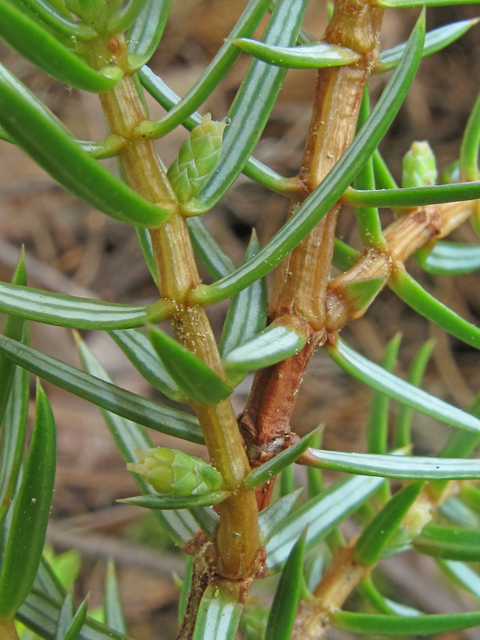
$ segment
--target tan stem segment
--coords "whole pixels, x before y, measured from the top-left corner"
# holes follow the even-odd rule
[[[19,640],[19,637],[15,627],[14,621],[10,619],[10,621],[0,624],[0,640]]]
[[[226,501],[221,505],[217,547],[219,556],[215,570],[226,578],[237,579],[249,578],[256,569],[256,561],[259,544],[257,510],[254,492],[240,489],[244,479],[250,468],[230,401],[226,400],[215,407],[193,404],[203,431],[212,462],[221,473],[228,489],[236,491],[235,498]],[[176,338],[211,367],[221,377],[225,377],[218,350],[208,319],[203,308],[183,304],[189,292],[201,282],[199,277],[185,219],[177,211],[161,228],[150,231],[159,278],[161,295],[175,304],[172,322]],[[132,130],[148,117],[131,76],[126,75],[114,89],[100,95],[100,99],[112,134],[122,136],[128,142],[118,155],[127,184],[152,202],[169,203],[177,207],[177,200],[150,139],[132,138]],[[95,66],[100,67],[113,60],[127,71],[126,48],[123,37],[118,36],[105,43],[99,43],[92,57]]]
[[[383,10],[358,0],[337,0],[333,17],[324,36],[324,42],[349,48],[362,56],[354,65],[319,70],[312,116],[299,177],[305,185],[305,196],[317,187],[349,147],[354,137],[363,92],[366,81],[378,57],[380,32]],[[314,331],[322,331],[325,324],[325,297],[331,265],[335,227],[339,206],[335,206],[308,236],[277,269],[274,287],[269,309],[272,319],[286,313],[295,313],[308,320]],[[291,211],[293,216],[299,203],[294,201]]]
[[[362,579],[368,577],[374,566],[367,567],[359,563],[355,557],[355,548],[356,538],[345,547],[339,550],[332,562],[314,591],[315,600],[301,602],[295,622],[292,640],[320,640],[324,638],[329,627],[332,614],[341,608],[348,597]],[[446,490],[439,496],[433,496],[427,488],[417,498],[402,520],[401,527],[409,540],[413,540],[432,519],[436,509],[455,489],[456,482],[450,482]]]
[[[346,599],[355,587],[371,570],[355,561],[352,544],[347,547],[341,549],[328,569],[314,592],[317,600],[309,602],[303,601],[300,606],[295,622],[294,630],[291,636],[292,640],[320,640],[324,638],[329,626],[332,613],[341,608]]]
[[[349,310],[344,294],[345,285],[376,277],[383,277],[386,284],[390,276],[394,274],[397,265],[401,265],[418,249],[431,241],[444,237],[478,210],[478,201],[466,201],[421,207],[401,216],[385,229],[384,234],[387,246],[385,250],[367,249],[357,263],[349,270],[332,280],[328,287],[327,298],[327,313],[326,328],[329,333],[337,332],[350,321],[364,314],[372,300],[360,312],[352,314]]]

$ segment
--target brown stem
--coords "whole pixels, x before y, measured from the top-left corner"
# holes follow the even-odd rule
[[[284,316],[274,322],[303,333],[308,340],[301,352],[275,365],[259,371],[255,377],[251,393],[245,409],[239,420],[247,446],[250,462],[255,461],[263,462],[283,448],[286,434],[285,425],[289,420],[298,392],[298,380],[303,379],[307,364],[317,345],[321,335],[312,330],[308,322],[293,314]],[[278,405],[278,396],[279,392],[284,400]]]
[[[333,252],[335,228],[339,205],[336,205],[308,236],[277,269],[269,310],[270,320],[280,319],[285,322],[294,317],[305,325],[309,341],[301,353],[277,365],[257,373],[249,401],[240,423],[248,437],[250,454],[260,458],[258,447],[264,445],[263,454],[268,453],[271,443],[288,435],[290,430],[289,420],[306,367],[317,346],[325,340],[326,296]],[[358,62],[349,66],[318,70],[313,110],[301,170],[299,176],[304,186],[304,192],[293,197],[290,215],[294,215],[299,205],[330,171],[352,142],[355,132],[365,82],[378,57],[380,30],[383,10],[359,0],[337,0],[333,17],[324,36],[325,42],[350,48],[361,55]]]

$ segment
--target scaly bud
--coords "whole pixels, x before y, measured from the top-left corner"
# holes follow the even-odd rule
[[[226,125],[225,121],[211,121],[211,114],[206,114],[199,125],[192,130],[188,139],[182,143],[177,157],[168,170],[167,175],[180,203],[188,202],[198,193],[215,169],[220,155],[223,133]]]
[[[402,188],[430,186],[435,184],[437,177],[436,159],[432,150],[428,142],[414,142],[410,150],[405,154],[403,161]]]
[[[147,450],[136,449],[136,453],[140,463],[127,463],[127,469],[140,474],[146,482],[152,486],[157,492],[163,494],[184,496],[195,495],[202,495],[216,491],[220,491],[225,488],[222,476],[216,469],[199,458],[188,455],[179,450],[162,447],[158,447]]]

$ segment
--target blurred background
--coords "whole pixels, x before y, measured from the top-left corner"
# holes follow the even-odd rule
[[[136,640],[151,638],[166,640],[175,637],[177,592],[171,573],[182,574],[183,559],[150,516],[139,509],[114,502],[138,492],[96,408],[46,383],[58,426],[59,448],[57,480],[49,542],[58,554],[76,546],[82,555],[75,594],[80,598],[91,590],[91,606],[100,605],[107,557],[115,558],[129,631]],[[10,280],[22,242],[26,247],[29,285],[71,295],[128,303],[150,303],[156,299],[156,291],[131,229],[103,216],[58,187],[52,180],[20,151],[5,142],[0,142],[0,280]],[[406,101],[380,148],[395,178],[401,180],[401,159],[414,140],[428,140],[436,153],[440,172],[457,157],[464,127],[479,88],[480,42],[478,25],[446,50],[423,61]],[[409,309],[388,290],[383,292],[365,317],[354,322],[341,334],[365,355],[378,362],[388,340],[400,330],[404,336],[397,373],[404,374],[419,346],[431,335],[438,341],[424,382],[428,391],[466,409],[480,386],[479,358],[469,347],[447,337]],[[150,65],[181,97],[186,93],[223,43],[247,2],[243,0],[173,0],[172,11],[161,46]],[[292,421],[292,428],[301,435],[321,423],[325,423],[324,448],[351,451],[363,451],[370,391],[341,372],[321,351],[312,359]],[[242,176],[227,196],[205,217],[205,223],[235,263],[240,264],[254,226],[263,245],[285,222],[288,202]],[[283,175],[294,175],[299,169],[310,113],[315,71],[290,71],[255,155]],[[69,89],[35,69],[0,42],[0,59],[81,139],[102,139],[105,135],[104,119],[96,96]],[[386,594],[431,613],[478,608],[462,591],[451,593],[451,588],[428,559],[403,555],[382,564],[382,577]],[[412,259],[408,270],[432,293],[470,321],[479,321],[480,299],[476,275],[440,279],[423,274]],[[93,331],[83,336],[118,385],[167,404],[171,402],[149,387],[106,334]],[[76,367],[79,363],[70,330],[33,323],[33,346]],[[225,116],[250,61],[244,54],[229,75],[200,110],[218,120]],[[382,49],[406,40],[418,14],[418,10],[387,11],[384,21]],[[414,431],[417,454],[435,453],[447,435],[447,428],[416,414]],[[480,16],[478,6],[429,9],[426,27],[433,29],[453,21]],[[320,39],[326,24],[326,9],[323,0],[311,0],[305,25]],[[173,160],[186,133],[181,127],[157,143],[159,152],[167,166]],[[341,212],[338,233],[344,240],[358,247],[352,210]],[[208,310],[216,335],[220,334],[227,307],[224,303]],[[242,411],[252,379],[248,377],[232,396],[236,412]],[[474,243],[479,241],[467,223],[455,232],[452,239]],[[372,78],[371,95],[375,102],[390,74]],[[173,447],[180,445],[175,439],[153,433],[155,443]],[[164,111],[147,95],[151,118],[160,118]],[[478,629],[450,636],[480,638]],[[187,443],[184,448],[191,454],[204,455],[201,449]],[[387,210],[381,214],[385,226],[393,219]],[[260,589],[268,601],[268,581]],[[298,469],[298,483],[303,483],[303,469]],[[351,535],[355,525],[349,524],[344,532]],[[200,264],[201,276],[210,280]],[[106,162],[115,172],[115,162]],[[333,631],[331,637],[346,637]]]

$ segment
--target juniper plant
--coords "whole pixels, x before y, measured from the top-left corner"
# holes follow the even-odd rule
[[[79,141],[6,67],[0,67],[0,138],[21,148],[66,189],[105,214],[134,227],[160,297],[150,306],[119,305],[64,296],[28,288],[22,256],[11,284],[0,283],[0,310],[8,316],[0,344],[0,414],[3,420],[0,483],[2,533],[0,583],[0,639],[15,638],[14,616],[44,638],[58,640],[126,638],[113,570],[108,571],[105,626],[86,616],[86,602],[77,611],[42,554],[55,474],[55,426],[48,400],[38,384],[35,425],[26,460],[23,456],[30,372],[98,405],[143,495],[125,501],[150,509],[175,542],[191,556],[182,586],[180,638],[233,640],[240,624],[245,639],[322,638],[329,626],[367,635],[416,635],[458,630],[480,624],[480,613],[425,615],[386,599],[372,583],[371,571],[384,556],[410,549],[434,557],[455,580],[480,599],[479,575],[466,563],[480,561],[480,532],[468,528],[451,504],[479,512],[480,461],[468,458],[480,441],[480,402],[467,413],[419,389],[433,344],[424,344],[413,361],[408,382],[392,374],[400,344],[398,336],[389,343],[381,366],[368,360],[337,336],[346,324],[362,315],[387,285],[410,307],[468,345],[480,348],[480,330],[432,297],[405,270],[404,263],[413,253],[426,272],[447,275],[474,272],[480,265],[478,247],[440,241],[469,217],[478,229],[480,98],[472,110],[461,148],[457,177],[453,171],[446,184],[436,185],[435,156],[426,142],[414,142],[404,161],[403,187],[398,188],[377,148],[403,102],[422,59],[464,34],[477,20],[457,22],[425,34],[425,7],[407,43],[380,53],[381,17],[388,8],[455,4],[456,0],[337,0],[323,39],[316,41],[302,25],[308,0],[251,0],[210,65],[182,100],[146,65],[160,43],[172,0],[0,0],[0,38],[40,69],[72,87],[99,94],[109,133],[102,142]],[[308,362],[320,346],[337,365],[373,389],[365,455],[321,450],[317,431],[301,439],[291,429],[290,418]],[[237,269],[199,220],[230,188],[241,172],[291,201],[289,220],[262,249],[253,235],[244,264]],[[197,418],[116,387],[76,333],[83,372],[29,347],[28,320],[68,327],[107,331],[147,381],[177,403],[190,403]],[[301,167],[295,178],[285,178],[252,157],[289,68],[318,68],[312,115]],[[196,112],[245,50],[253,59],[225,120],[217,122]],[[411,456],[411,423],[413,409],[456,428],[446,446],[433,458]],[[144,427],[206,446],[210,465],[175,449],[154,449]],[[363,250],[359,252],[334,236],[341,204],[354,205]],[[152,143],[182,124],[190,132],[167,172]],[[282,571],[271,608],[245,604],[252,581]],[[256,371],[248,403],[237,421],[228,397],[249,371]],[[218,347],[204,307],[232,298]],[[291,474],[293,462],[308,466],[309,497],[298,509]],[[395,69],[371,113],[367,83],[370,75]],[[360,536],[346,543],[336,527],[363,506]],[[378,613],[368,614],[341,610],[347,597],[356,588]],[[395,429],[393,450],[388,450],[387,425],[389,398],[402,404]],[[306,551],[316,561],[327,547],[333,560],[323,574],[303,566]],[[168,111],[159,121],[150,120],[144,101],[144,89]],[[346,472],[345,478],[324,489],[321,474],[323,468]],[[379,206],[394,209],[396,220],[383,229],[377,212]],[[97,160],[116,156],[121,180]],[[201,283],[194,253],[212,276],[212,284]],[[276,475],[282,474],[280,498],[270,504]],[[268,20],[260,41],[251,38],[266,14]],[[274,285],[268,297],[264,276],[275,269]],[[173,326],[174,339],[155,325],[167,321]],[[435,521],[442,508],[451,520],[449,527]],[[331,279],[332,264],[341,274]]]

